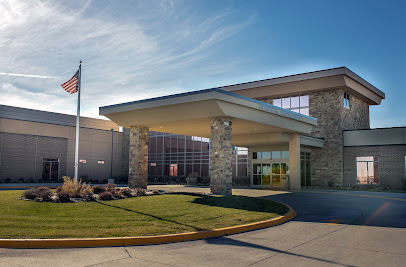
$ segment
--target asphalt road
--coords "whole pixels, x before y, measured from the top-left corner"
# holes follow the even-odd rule
[[[294,220],[279,226],[219,238],[161,245],[106,248],[64,249],[0,249],[0,266],[166,266],[344,266],[405,266],[406,260],[406,194],[344,191],[326,191],[318,190],[291,192],[279,192],[247,189],[249,190],[233,190],[234,193],[268,198],[286,203],[295,209],[298,215]],[[175,190],[203,191],[208,189],[182,187]]]

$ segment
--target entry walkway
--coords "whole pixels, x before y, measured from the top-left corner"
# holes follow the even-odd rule
[[[160,245],[106,248],[62,249],[0,249],[0,266],[179,266],[403,266],[406,261],[406,211],[405,204],[406,194],[317,190],[305,190],[293,192],[247,189],[235,189],[232,193],[252,196],[256,195],[266,198],[287,203],[297,211],[298,215],[293,221],[274,227],[218,238]],[[200,192],[204,191],[208,192],[208,188],[176,186],[148,186],[153,190],[162,190]]]
[[[205,193],[210,193],[210,188],[207,186],[195,186],[173,185],[149,185],[147,189],[150,190],[160,190],[178,192],[184,192]],[[285,191],[278,191],[262,189],[242,188],[232,188],[232,195],[237,195],[253,197],[262,197],[275,195],[282,194],[288,194],[291,192]]]

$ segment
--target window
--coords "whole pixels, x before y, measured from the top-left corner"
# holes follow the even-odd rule
[[[170,164],[170,176],[178,176],[178,172],[177,171],[178,167],[177,164]],[[196,171],[199,173],[201,172]]]
[[[343,103],[344,107],[349,109],[350,107],[350,95],[348,93],[344,93]]]
[[[253,152],[253,159],[261,159],[261,152]]]
[[[155,176],[159,177],[168,176],[186,176],[191,173],[196,172],[201,177],[208,177],[209,173],[209,166],[210,154],[209,139],[195,136],[189,136],[181,135],[150,131],[149,136],[150,143],[148,156],[149,166],[149,176]],[[248,162],[246,158],[244,162]]]
[[[80,159],[79,161],[80,163],[84,163],[85,165],[86,161],[85,159]]]
[[[98,164],[105,164],[105,161],[103,160],[98,160]]]
[[[356,158],[357,170],[357,184],[379,184],[378,160],[378,157],[374,156],[367,156],[365,157],[358,157]]]
[[[272,100],[273,105],[293,111],[301,114],[309,116],[309,96],[307,95],[302,95],[300,96],[296,96],[280,98],[276,98]]]
[[[274,160],[289,159],[289,151],[272,151],[268,152],[253,152],[252,156],[253,155],[252,159],[258,160],[256,159],[261,159],[264,161],[270,160]],[[246,149],[245,151],[247,151]]]

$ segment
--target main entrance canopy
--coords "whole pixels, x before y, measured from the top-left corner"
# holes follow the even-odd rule
[[[148,131],[155,131],[205,137],[210,138],[210,180],[212,192],[218,194],[231,194],[231,167],[232,145],[246,147],[289,143],[290,159],[290,189],[300,189],[300,143],[322,147],[317,141],[299,135],[304,134],[310,134],[312,127],[317,125],[317,119],[277,107],[270,104],[219,89],[203,90],[107,106],[101,107],[98,112],[122,127],[131,127],[130,144],[130,162],[129,185],[146,187],[148,164],[148,148]]]

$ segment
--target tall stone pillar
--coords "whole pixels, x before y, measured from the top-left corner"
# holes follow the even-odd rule
[[[301,180],[300,159],[300,134],[292,134],[289,143],[289,169],[290,189],[293,190],[300,190],[301,188]]]
[[[140,126],[131,126],[130,137],[129,160],[129,171],[128,184],[130,188],[142,188],[146,189],[148,182],[148,148],[149,128]]]
[[[228,118],[214,118],[211,122],[210,154],[210,187],[211,193],[221,195],[232,195],[232,125],[232,121]]]

